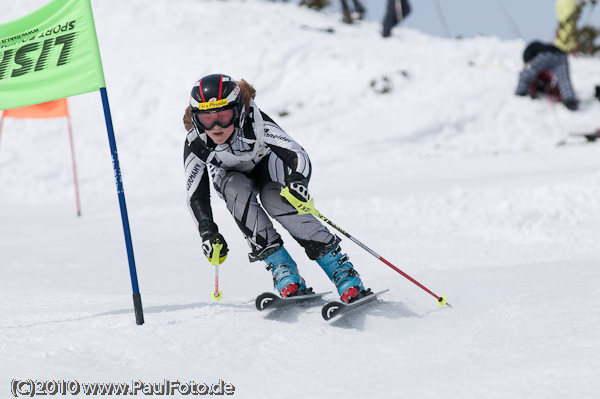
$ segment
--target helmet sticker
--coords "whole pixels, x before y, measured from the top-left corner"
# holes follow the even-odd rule
[[[226,99],[221,99],[223,100],[209,102],[205,103],[198,103],[198,109],[201,110],[205,110],[219,108],[226,106],[228,104],[228,100]]]
[[[233,102],[237,100],[241,95],[241,91],[238,85],[236,84],[233,88],[233,89],[226,98],[228,101],[229,102]]]

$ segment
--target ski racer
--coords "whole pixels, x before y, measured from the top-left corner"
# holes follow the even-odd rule
[[[516,95],[523,96],[529,95],[533,98],[537,98],[539,91],[544,91],[552,95],[553,87],[556,87],[555,95],[555,99],[562,102],[568,109],[574,111],[578,109],[579,103],[572,86],[569,73],[568,59],[566,53],[552,45],[534,41],[527,46],[523,54],[524,67],[520,74],[518,85],[516,91]]]
[[[297,210],[279,194],[285,186],[290,193],[303,202],[309,201],[308,183],[311,176],[311,162],[305,150],[266,114],[260,110],[254,101],[255,89],[244,80],[237,82],[227,75],[213,74],[202,78],[194,84],[184,118],[187,134],[184,150],[184,164],[187,183],[187,203],[201,236],[204,255],[215,264],[221,264],[227,258],[228,246],[213,218],[211,207],[209,175],[215,192],[222,198],[250,247],[249,262],[264,261],[272,276],[276,292],[283,298],[312,292],[300,275],[297,265],[284,246],[283,240],[273,226],[272,219],[280,223],[304,249],[309,259],[316,261],[336,287],[342,301],[349,303],[371,293],[363,284],[347,255],[341,252],[339,244],[341,240],[310,214],[298,214]]]

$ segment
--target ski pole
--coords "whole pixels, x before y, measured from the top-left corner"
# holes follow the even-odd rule
[[[443,28],[448,38],[451,38],[451,35],[450,30],[448,25],[442,8],[440,2],[439,4],[439,0],[436,0],[436,7],[439,19],[440,19]]]
[[[214,292],[211,292],[211,298],[216,301],[220,301],[222,298],[222,293],[219,289],[219,264],[223,262],[220,259],[220,252],[224,244],[216,243],[212,244],[213,248],[213,255],[211,259],[210,258],[210,263],[215,266],[215,287]]]
[[[526,40],[515,21],[510,14],[504,4],[501,0],[497,0],[497,2],[514,30],[523,40]]]
[[[222,298],[222,293],[219,289],[219,279],[218,274],[219,274],[218,270],[219,268],[216,264],[215,267],[215,287],[214,292],[211,292],[211,298],[216,301],[220,301]]]
[[[321,214],[314,206],[314,200],[312,197],[308,202],[304,202],[298,199],[292,194],[290,192],[288,187],[283,187],[280,194],[293,206],[297,209],[298,214],[311,214],[322,220],[334,228],[369,253],[397,272],[422,289],[431,295],[436,298],[439,306],[452,306],[447,301],[446,296],[439,296],[437,295],[407,274],[362,243]]]

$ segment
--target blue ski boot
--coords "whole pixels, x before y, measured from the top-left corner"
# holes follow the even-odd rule
[[[365,290],[358,273],[354,268],[347,255],[341,253],[341,248],[337,244],[334,249],[322,257],[316,260],[333,283],[335,284],[341,299],[344,303],[349,303],[353,300],[357,299],[369,294],[371,290]]]
[[[284,298],[300,294],[304,294],[308,292],[304,280],[299,274],[297,265],[283,246],[281,246],[278,250],[264,259],[267,264],[267,270],[272,272],[275,290]]]

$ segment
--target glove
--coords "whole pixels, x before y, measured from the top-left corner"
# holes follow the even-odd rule
[[[295,172],[290,175],[288,179],[287,185],[291,194],[300,201],[304,202],[308,202],[311,198],[307,187],[308,182],[306,180],[301,174]]]
[[[292,182],[288,185],[291,194],[298,199],[303,202],[308,202],[311,198],[306,185],[301,182]]]
[[[287,185],[281,189],[282,200],[287,204],[289,204],[295,208],[300,215],[307,214],[319,215],[314,206],[314,200],[309,194],[307,186],[307,180],[300,174],[294,171],[287,180]]]
[[[228,247],[226,242],[224,238],[220,233],[216,232],[211,232],[202,236],[203,240],[202,247],[204,254],[207,258],[210,263],[214,265],[218,265],[222,264],[225,260],[227,256],[228,252]]]

